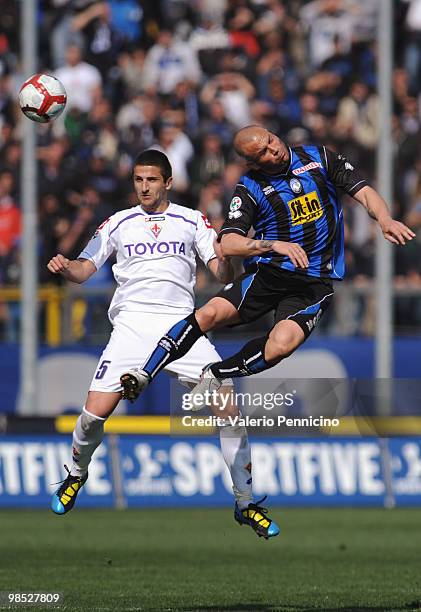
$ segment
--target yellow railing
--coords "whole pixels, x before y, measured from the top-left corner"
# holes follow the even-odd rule
[[[84,325],[87,309],[87,299],[101,299],[106,305],[110,301],[115,288],[113,284],[102,287],[87,287],[70,283],[59,287],[52,285],[41,286],[38,291],[38,301],[34,308],[40,303],[45,303],[45,337],[41,340],[50,346],[55,347],[63,343],[71,343],[79,341],[83,338],[85,332]],[[349,316],[348,305],[350,297],[360,296],[368,302],[374,298],[374,285],[361,286],[348,282],[335,286],[335,312],[336,328],[341,329]],[[19,303],[21,299],[21,291],[19,287],[0,288],[0,305],[6,303]],[[399,286],[394,288],[394,297],[414,297],[421,298],[421,288],[417,286]],[[215,294],[216,289],[208,287],[198,297],[200,302],[204,302]],[[107,330],[104,337],[97,339],[98,344],[104,344],[109,331]],[[370,335],[373,330],[369,329],[366,333]]]
[[[61,305],[65,295],[65,291],[55,286],[44,286],[38,289],[38,302],[45,302],[46,306],[46,343],[50,346],[57,346],[61,343],[62,315]],[[0,302],[21,302],[21,290],[17,287],[0,288]]]

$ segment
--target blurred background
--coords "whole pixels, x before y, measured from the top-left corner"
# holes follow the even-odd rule
[[[40,342],[50,344],[104,344],[109,332],[106,311],[112,288],[111,261],[89,283],[89,294],[73,297],[71,287],[46,270],[47,261],[58,252],[75,259],[99,223],[114,212],[133,204],[132,160],[139,151],[150,146],[161,149],[170,157],[174,171],[173,201],[203,211],[218,231],[224,218],[233,188],[242,170],[231,144],[234,131],[245,125],[256,122],[281,135],[289,144],[322,143],[347,155],[375,186],[376,148],[380,132],[376,74],[377,0],[331,0],[314,2],[269,0],[179,0],[102,2],[58,0],[38,3],[39,48],[38,70],[54,74],[65,84],[69,101],[65,116],[37,132],[39,284],[46,289],[40,307]],[[421,8],[418,1],[394,1],[395,44],[393,82],[394,214],[415,229],[421,224],[420,133]],[[20,279],[21,223],[19,176],[23,119],[17,105],[17,92],[24,78],[19,51],[19,3],[1,2],[0,29],[0,279],[3,287],[17,287]],[[337,300],[330,316],[322,321],[324,335],[371,337],[374,330],[374,308],[363,288],[370,286],[374,271],[374,224],[359,205],[344,197],[347,234],[347,299]],[[396,251],[394,284],[398,292],[394,310],[395,331],[401,335],[416,335],[421,327],[421,252],[419,240]],[[3,293],[0,314],[0,339],[5,344],[19,341],[19,305]],[[218,288],[202,270],[197,283],[198,304],[214,293]],[[58,313],[51,304],[58,299]]]
[[[69,96],[65,113],[50,125],[36,126],[37,226],[36,236],[38,301],[32,304],[37,324],[37,365],[32,368],[36,391],[22,395],[21,354],[22,204],[21,192],[23,117],[17,103],[17,93],[25,77],[21,52],[23,3],[0,1],[0,417],[0,430],[10,435],[0,440],[6,458],[18,444],[16,462],[25,451],[22,439],[9,436],[31,432],[69,432],[84,400],[96,364],[111,331],[106,312],[114,287],[110,261],[81,288],[49,273],[45,265],[56,252],[75,259],[98,226],[109,215],[135,203],[131,179],[133,159],[140,150],[153,146],[167,153],[175,173],[171,200],[206,213],[216,230],[221,226],[242,167],[231,146],[234,132],[245,125],[257,123],[280,135],[288,144],[321,143],[344,154],[382,192],[377,180],[378,142],[387,126],[382,125],[378,72],[380,56],[378,34],[380,0],[112,0],[105,2],[82,0],[46,0],[37,2],[36,25],[38,36],[37,71],[53,74],[63,82]],[[272,378],[373,379],[376,372],[376,325],[379,305],[375,292],[376,227],[362,207],[345,195],[343,199],[346,233],[346,281],[336,284],[335,303],[305,347],[271,374]],[[392,137],[393,190],[390,203],[395,216],[421,235],[421,0],[394,0],[393,6]],[[405,380],[382,405],[374,391],[365,392],[362,413],[411,419],[384,423],[380,434],[420,434],[419,422],[421,343],[421,237],[404,248],[393,249],[392,308],[391,376]],[[117,495],[120,504],[131,494],[137,504],[183,502],[183,492],[169,498],[158,478],[173,468],[168,462],[171,440],[152,438],[127,438],[126,468],[136,473],[135,484]],[[381,505],[391,493],[391,478],[381,441],[354,440],[356,457],[365,456],[362,472],[378,465],[378,480],[364,491],[356,481],[354,494],[346,490],[324,491],[319,476],[314,475],[314,492],[303,492],[303,499],[326,504],[342,495]],[[168,413],[170,386],[165,373],[134,406],[122,403],[118,412],[140,418],[112,431],[158,435],[169,431],[164,415]],[[408,441],[394,440],[396,474],[405,481],[401,492],[412,504],[421,502],[421,464],[419,443],[413,438]],[[232,354],[247,338],[272,325],[270,316],[249,326],[218,331],[211,337],[222,355]],[[58,473],[70,438],[27,440],[40,465]],[[196,289],[198,306],[220,288],[200,266]],[[0,494],[0,503],[14,505],[25,486],[12,479]],[[191,496],[221,504],[231,497],[221,479],[219,496],[197,490]],[[291,500],[293,489],[287,491],[277,471],[279,503]],[[111,479],[108,441],[98,456],[106,457],[102,473]],[[335,398],[329,412],[347,413],[350,404]],[[110,488],[98,486],[95,494],[113,500],[114,482]],[[278,452],[268,443],[260,465]],[[362,427],[343,426],[343,435],[360,434]],[[37,501],[42,505],[44,484],[39,484]],[[360,451],[365,444],[374,444],[373,454]],[[379,430],[369,424],[363,433],[375,435]],[[199,470],[209,469],[214,450]],[[312,412],[303,399],[303,413]]]

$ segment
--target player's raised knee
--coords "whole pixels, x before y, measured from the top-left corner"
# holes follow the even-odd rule
[[[202,331],[205,332],[211,330],[216,324],[218,320],[218,310],[215,304],[209,303],[204,306],[195,312],[195,317]]]
[[[266,359],[283,358],[287,357],[292,354],[302,341],[301,336],[304,334],[298,334],[290,333],[283,329],[276,329],[276,326],[270,333],[268,342],[269,346],[266,348],[270,349],[271,354],[266,356]]]

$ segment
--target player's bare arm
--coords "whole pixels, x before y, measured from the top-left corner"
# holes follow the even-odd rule
[[[222,249],[220,244],[215,239],[214,244],[214,248],[216,257],[212,259],[208,262],[208,267],[217,280],[222,284],[226,284],[230,282],[234,279],[234,270],[231,262],[230,257],[223,255]]]
[[[303,268],[307,268],[309,263],[307,255],[303,248],[298,243],[292,243],[275,240],[256,240],[233,233],[230,233],[222,236],[221,242],[222,250],[224,256],[235,256],[248,257],[263,254],[272,251],[285,256],[289,257],[292,262],[296,267]]]
[[[360,204],[362,204],[372,218],[378,222],[385,238],[392,243],[399,245],[405,245],[407,240],[411,240],[415,237],[415,233],[404,224],[392,218],[386,203],[382,197],[372,188],[368,186],[365,186],[353,196]]]
[[[58,254],[52,258],[47,265],[47,269],[54,274],[61,274],[63,277],[72,282],[80,284],[84,282],[92,276],[97,271],[95,266],[89,259],[84,259],[70,260],[61,254]]]

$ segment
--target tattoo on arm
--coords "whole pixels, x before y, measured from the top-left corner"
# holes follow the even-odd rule
[[[258,240],[257,243],[258,248],[261,248],[266,250],[267,251],[271,250],[272,247],[275,241],[265,240]]]
[[[271,250],[275,240],[262,240],[248,239],[245,245],[247,249],[250,249],[250,251],[254,251],[257,249],[266,252]]]

